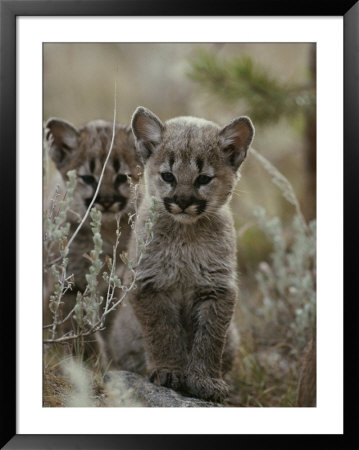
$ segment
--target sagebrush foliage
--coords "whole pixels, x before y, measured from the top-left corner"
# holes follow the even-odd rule
[[[152,228],[158,217],[156,199],[152,198],[152,204],[145,225],[145,235],[139,239],[136,235],[137,248],[136,261],[130,260],[126,252],[118,255],[132,275],[132,280],[128,286],[123,285],[118,275],[118,262],[117,247],[121,231],[119,227],[119,217],[117,221],[116,239],[113,246],[113,257],[103,256],[103,239],[101,235],[102,214],[94,206],[90,211],[93,248],[89,255],[83,255],[92,262],[85,277],[87,284],[83,292],[77,293],[75,306],[66,317],[59,322],[63,296],[67,291],[71,290],[76,281],[73,274],[67,274],[69,248],[72,241],[69,237],[70,225],[66,219],[70,209],[77,178],[75,170],[67,173],[69,181],[66,183],[65,194],[62,199],[58,201],[58,193],[53,200],[51,210],[45,214],[44,223],[44,248],[48,266],[55,280],[54,291],[49,300],[49,307],[53,317],[52,323],[44,326],[51,329],[51,338],[44,341],[48,343],[62,342],[69,339],[78,340],[81,346],[81,338],[103,329],[107,315],[118,307],[130,290],[135,287],[136,279],[136,267],[153,237]],[[69,322],[74,319],[74,329],[60,336],[58,325]],[[134,233],[134,221],[138,214],[129,214],[129,222]],[[104,280],[107,286],[105,290],[100,288],[100,277]],[[133,192],[137,194],[137,187],[131,185]],[[135,206],[138,200],[136,194],[133,199]]]
[[[273,245],[273,250],[271,254],[269,263],[265,262],[260,262],[256,277],[258,287],[263,296],[263,307],[261,312],[264,316],[266,321],[286,329],[286,339],[293,343],[293,348],[301,351],[310,339],[316,316],[316,222],[312,221],[307,227],[296,214],[289,229],[285,230],[279,217],[267,218],[264,208],[258,208],[255,213],[258,224]]]
[[[91,261],[89,271],[86,275],[87,286],[83,294],[78,292],[76,300],[76,304],[74,312],[74,317],[80,330],[85,328],[85,326],[92,327],[96,326],[100,316],[100,308],[103,302],[104,298],[99,294],[98,290],[99,280],[98,282],[99,275],[103,266],[103,262],[101,258],[103,241],[101,234],[101,212],[94,208],[92,208],[90,215],[92,220],[90,224],[93,236],[94,247],[89,257]]]
[[[65,220],[73,198],[73,194],[76,187],[77,180],[75,171],[68,171],[68,180],[66,183],[66,194],[57,204],[57,198],[59,195],[57,188],[51,207],[50,211],[46,211],[44,215],[44,253],[47,258],[46,264],[48,264],[53,276],[56,281],[54,291],[49,300],[49,309],[53,315],[53,322],[51,328],[51,335],[52,339],[56,338],[58,318],[63,296],[67,291],[72,289],[73,283],[73,276],[67,274],[68,258],[68,237],[70,229],[70,224]],[[60,254],[59,258],[54,259],[57,254]]]

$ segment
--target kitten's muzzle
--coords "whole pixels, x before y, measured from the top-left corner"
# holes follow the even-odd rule
[[[168,197],[164,198],[164,203],[166,210],[172,214],[178,214],[183,213],[193,215],[201,214],[205,210],[206,204],[205,200],[198,199],[192,196],[179,196],[175,195],[172,197]]]
[[[179,206],[183,211],[189,206],[193,204],[195,201],[196,200],[192,197],[182,196],[175,196],[177,195],[173,196],[173,202]]]
[[[97,196],[95,201],[95,205],[96,204],[100,205],[103,209],[103,211],[107,211],[111,209],[114,204],[118,204],[118,210],[120,211],[125,207],[127,203],[127,199],[124,197],[119,195],[115,195],[113,196]],[[86,206],[88,207],[91,202],[91,198],[87,199],[86,200]]]

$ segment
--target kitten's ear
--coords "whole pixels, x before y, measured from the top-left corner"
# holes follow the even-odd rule
[[[128,148],[131,154],[133,154],[137,163],[142,167],[143,165],[142,159],[140,156],[138,151],[137,151],[134,134],[133,134],[131,126],[130,125],[126,127],[126,131],[128,143]]]
[[[153,113],[147,109],[142,107],[138,107],[133,115],[131,123],[132,130],[136,140],[137,148],[144,163],[146,162],[148,158],[152,155],[161,141],[164,126],[158,117]]]
[[[226,160],[236,172],[246,157],[248,149],[254,137],[254,128],[250,118],[243,116],[233,120],[220,131],[222,150]]]
[[[71,124],[61,119],[54,118],[50,118],[45,125],[45,137],[49,147],[49,153],[57,168],[60,168],[66,165],[69,159],[76,150],[77,150],[79,137],[79,131]]]

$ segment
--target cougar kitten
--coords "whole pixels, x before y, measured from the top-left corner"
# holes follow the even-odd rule
[[[70,224],[70,237],[74,232],[93,198],[106,157],[110,148],[113,131],[113,123],[98,120],[89,122],[79,129],[62,119],[52,118],[47,121],[45,128],[45,137],[49,153],[64,182],[67,180],[67,171],[76,169],[77,175],[77,183],[72,204],[68,214],[67,220]],[[116,237],[116,217],[120,217],[121,236],[118,248],[118,253],[126,249],[131,231],[128,222],[128,212],[132,211],[131,194],[128,177],[129,175],[134,182],[138,182],[138,171],[135,167],[140,163],[136,158],[133,135],[130,128],[122,125],[117,125],[115,129],[115,135],[113,147],[110,158],[107,164],[99,192],[95,200],[94,206],[102,212],[102,222],[101,233],[103,240],[103,254],[112,257],[114,244]],[[92,219],[88,218],[70,247],[68,257],[69,262],[67,272],[74,275],[74,288],[66,293],[63,299],[62,315],[64,318],[74,305],[77,291],[83,292],[87,284],[85,277],[91,264],[87,256],[93,248],[93,239],[90,223]],[[51,284],[51,275],[45,273],[45,284]],[[100,289],[105,290],[106,286],[101,277],[100,282]],[[45,297],[45,312],[47,304],[49,292]],[[88,340],[94,340],[93,336]]]
[[[231,366],[234,348],[232,318],[237,295],[236,241],[232,217],[228,206],[231,195],[239,176],[238,172],[253,138],[254,129],[249,117],[238,117],[222,128],[210,121],[191,117],[178,117],[163,123],[149,110],[139,106],[133,115],[132,126],[138,152],[144,164],[143,197],[135,227],[137,239],[146,235],[146,223],[153,200],[156,199],[158,218],[152,227],[153,237],[137,267],[136,289],[129,294],[128,301],[118,311],[111,335],[111,347],[113,360],[124,368],[132,369],[145,352],[150,381],[205,399],[219,401],[227,395],[227,386],[222,377]],[[135,258],[136,240],[132,235],[129,246],[129,258]]]

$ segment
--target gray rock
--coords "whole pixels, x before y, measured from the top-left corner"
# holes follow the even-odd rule
[[[140,375],[125,371],[116,371],[114,370],[107,373],[105,387],[108,399],[108,406],[153,407],[222,407],[223,405],[217,403],[209,402],[196,398],[188,397],[184,396],[177,392],[171,389],[153,384],[147,379]]]

